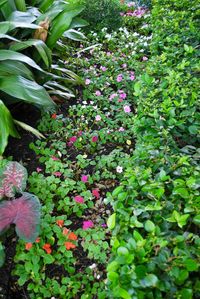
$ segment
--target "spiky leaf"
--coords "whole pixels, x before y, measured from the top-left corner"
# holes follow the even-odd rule
[[[20,198],[15,199],[11,201],[3,201],[0,205],[0,232],[8,228],[11,224],[15,224],[16,234],[22,239],[27,242],[34,242],[37,237],[39,233],[40,219],[40,211],[41,207],[38,198],[32,194],[28,193],[24,193]]]
[[[14,197],[14,196],[17,192],[21,193],[26,187],[27,176],[27,172],[26,170],[20,163],[16,162],[8,162],[4,169],[0,175],[0,199],[4,197]]]

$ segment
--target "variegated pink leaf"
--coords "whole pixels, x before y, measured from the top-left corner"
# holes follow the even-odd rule
[[[8,228],[12,224],[16,224],[16,232],[20,238],[27,242],[34,242],[39,234],[40,218],[40,211],[41,207],[38,198],[32,194],[28,193],[23,193],[22,197],[9,201],[4,201],[0,203],[0,232]]]
[[[27,172],[26,170],[20,163],[16,162],[8,162],[5,167],[0,176],[0,199],[4,197],[14,197],[14,195],[18,192],[22,192],[26,187],[27,176]]]

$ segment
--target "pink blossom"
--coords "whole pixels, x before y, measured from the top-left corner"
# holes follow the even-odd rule
[[[98,141],[98,136],[93,136],[92,138],[92,142],[94,142],[94,143]]]
[[[96,96],[101,96],[101,93],[98,89],[95,93]]]
[[[107,54],[106,52],[107,56],[111,56],[111,52],[107,52]]]
[[[120,98],[123,99],[125,99],[127,95],[126,96],[126,92],[125,94],[124,92],[120,94]]]
[[[129,77],[131,81],[135,80],[135,77],[136,76],[132,75]]]
[[[120,16],[124,16],[124,13],[122,12],[120,12]]]
[[[73,136],[69,138],[69,141],[73,143],[76,142],[77,138],[76,136]]]
[[[42,171],[42,168],[38,167],[37,166],[36,170],[38,173]]]
[[[123,66],[121,67],[126,68],[127,66],[127,64],[125,63],[121,65]]]
[[[50,157],[53,159],[51,160],[57,161],[60,159],[54,156]]]
[[[122,100],[124,99],[119,98],[118,101],[119,103],[124,101]]]
[[[83,197],[78,195],[79,196],[75,196],[74,199],[77,203],[82,203],[80,204],[84,203],[84,198]]]
[[[90,220],[86,220],[88,221],[83,221],[83,228],[82,226],[83,230],[88,230],[86,229],[93,228],[94,227],[94,223]]]
[[[85,82],[86,85],[88,85],[92,82],[91,81],[90,79],[86,79]]]
[[[130,106],[126,105],[124,107],[124,112],[126,113],[130,113],[131,111],[131,110]]]
[[[104,66],[101,66],[100,69],[104,72],[108,69]]]
[[[143,56],[142,60],[145,61],[147,61],[149,59],[145,56]]]
[[[78,133],[78,136],[82,136],[83,132],[82,131],[78,131],[77,135]]]
[[[99,115],[98,114],[95,118],[96,121],[101,121],[101,116]]]
[[[118,96],[115,92],[114,94],[111,94],[109,98],[109,100],[111,100]]]
[[[117,82],[121,82],[123,78],[122,74],[119,74],[117,77]]]
[[[122,132],[126,130],[122,127],[120,127],[119,130],[119,132]]]
[[[95,189],[93,190],[92,191],[93,196],[97,198],[98,200],[100,197],[99,189]]]
[[[81,180],[81,181],[85,183],[88,182],[88,176],[87,175],[82,175]]]
[[[62,173],[58,171],[53,173],[55,175],[53,176],[59,177],[63,174]]]

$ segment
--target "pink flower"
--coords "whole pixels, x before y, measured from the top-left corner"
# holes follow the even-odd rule
[[[119,97],[118,102],[123,102],[123,99],[120,99]]]
[[[90,79],[86,79],[85,82],[86,85],[88,85],[92,82],[91,81]]]
[[[96,96],[101,96],[101,93],[98,89],[95,93]]]
[[[126,130],[122,127],[120,127],[119,130],[119,132],[122,132]]]
[[[92,138],[92,142],[97,142],[98,140],[98,136],[93,136]]]
[[[54,156],[50,157],[53,159],[51,160],[57,161],[60,159]]]
[[[117,82],[121,82],[123,78],[122,74],[119,74],[117,77]]]
[[[85,183],[88,182],[88,176],[87,175],[82,175],[81,180],[81,181]]]
[[[127,66],[127,64],[125,63],[121,65],[123,66],[121,67],[126,68]]]
[[[69,141],[73,143],[76,142],[77,138],[76,136],[73,136],[69,138]]]
[[[132,75],[129,77],[131,81],[135,80],[135,77],[136,76]]]
[[[111,100],[118,96],[115,92],[114,94],[111,94],[109,98],[109,100]]]
[[[101,66],[100,69],[104,72],[108,69],[104,66]]]
[[[142,60],[145,61],[147,61],[149,59],[145,56],[143,56]]]
[[[124,107],[124,112],[126,113],[130,113],[131,111],[131,110],[130,106],[126,105]]]
[[[123,99],[127,98],[126,97],[126,92],[125,94],[124,92],[120,94],[120,98]]]
[[[79,135],[77,136],[82,136],[83,132],[81,131],[80,130],[77,134]]]
[[[36,170],[38,173],[42,171],[43,170],[39,167],[37,167]]]
[[[84,203],[84,198],[83,197],[78,195],[79,196],[75,196],[74,199],[77,203],[82,203],[80,204]]]
[[[108,57],[109,56],[111,55],[111,52],[108,52],[106,53]]]
[[[93,190],[92,191],[93,196],[97,198],[98,200],[100,197],[99,189],[95,189]]]
[[[101,121],[101,117],[102,116],[98,115],[95,117],[96,121]]]
[[[59,177],[63,174],[62,173],[58,171],[53,173],[55,175],[53,176]]]
[[[90,220],[86,221],[83,221],[83,228],[82,226],[83,230],[86,230],[90,228],[94,227],[94,223]]]

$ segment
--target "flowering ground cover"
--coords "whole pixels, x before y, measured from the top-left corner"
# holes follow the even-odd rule
[[[87,33],[87,40],[80,43],[78,49],[71,45],[66,48],[60,59],[65,61],[66,67],[84,79],[84,86],[78,87],[74,98],[59,106],[58,111],[51,113],[44,113],[38,125],[39,130],[47,138],[30,143],[30,148],[36,158],[33,171],[28,180],[28,191],[39,198],[42,206],[40,234],[34,242],[17,241],[13,265],[9,268],[12,273],[12,293],[21,298],[105,299],[110,298],[138,299],[153,298],[200,298],[200,286],[198,277],[199,263],[199,238],[198,234],[199,218],[199,174],[198,155],[197,82],[195,74],[197,65],[196,42],[196,13],[188,0],[182,6],[181,1],[156,0],[151,13],[146,7],[135,7],[132,3],[120,6],[124,25],[112,33],[105,27],[97,33],[93,31]],[[176,25],[171,35],[174,19]],[[198,1],[193,1],[194,8]],[[34,166],[30,160],[31,170]]]

